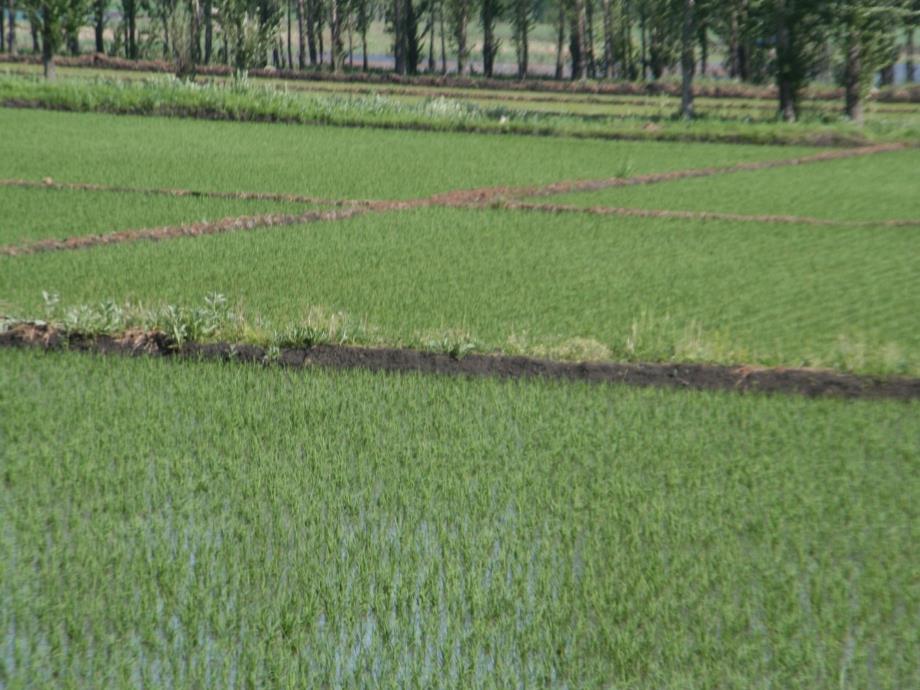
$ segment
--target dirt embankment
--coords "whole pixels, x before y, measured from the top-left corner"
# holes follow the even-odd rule
[[[310,211],[300,214],[267,214],[226,218],[218,220],[171,226],[120,231],[104,234],[74,236],[63,240],[51,239],[38,240],[18,245],[10,245],[0,246],[0,256],[18,256],[53,251],[64,251],[143,240],[157,241],[182,237],[190,237],[278,226],[285,226],[326,221],[340,220],[364,213],[366,209],[357,207],[326,212]]]
[[[63,349],[91,353],[165,357],[270,364],[297,369],[315,366],[340,369],[363,369],[377,372],[410,373],[509,379],[547,379],[674,389],[750,392],[855,398],[907,400],[920,399],[920,378],[880,378],[814,370],[671,363],[569,363],[514,356],[472,354],[458,359],[445,354],[398,348],[373,348],[331,345],[285,349],[273,352],[255,345],[220,343],[178,345],[160,332],[131,331],[118,335],[89,336],[58,331],[46,325],[21,323],[0,335],[0,347],[33,347],[50,350]]]

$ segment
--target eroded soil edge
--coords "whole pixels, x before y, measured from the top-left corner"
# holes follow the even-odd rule
[[[515,356],[473,354],[457,359],[446,354],[399,348],[373,348],[326,344],[305,348],[291,348],[272,351],[261,346],[225,343],[187,343],[179,345],[162,333],[134,331],[115,336],[66,333],[43,324],[21,323],[0,335],[0,347],[33,347],[48,350],[68,350],[91,353],[259,363],[299,369],[315,366],[340,369],[363,369],[376,372],[413,373],[509,379],[539,378],[662,388],[788,394],[818,397],[909,400],[920,399],[920,378],[878,378],[817,370],[745,367],[701,364],[660,363],[648,364],[618,363],[570,363]]]

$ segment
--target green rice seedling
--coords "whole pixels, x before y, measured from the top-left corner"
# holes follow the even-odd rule
[[[920,325],[912,288],[917,276],[917,234],[892,227],[839,228],[782,224],[537,214],[494,210],[427,209],[360,217],[340,222],[153,243],[99,247],[89,251],[14,257],[0,261],[0,297],[22,318],[42,315],[41,290],[59,292],[70,306],[104,301],[195,306],[207,292],[223,292],[259,339],[301,322],[332,333],[329,341],[419,347],[453,329],[470,333],[485,351],[508,351],[511,336],[526,333],[528,354],[544,356],[573,338],[592,340],[610,349],[612,359],[634,361],[705,361],[731,364],[832,367],[868,373],[903,374],[920,372]],[[865,343],[865,357],[841,359],[837,354],[841,337]]]
[[[920,409],[917,402],[858,401],[641,389],[557,382],[480,380],[313,369],[297,372],[238,364],[4,350],[0,352],[0,676],[7,687],[410,687],[483,688],[506,687],[671,689],[766,686],[796,689],[915,687],[918,605],[916,538]]]
[[[58,239],[136,229],[170,226],[218,220],[223,218],[270,213],[303,213],[306,209],[305,205],[253,200],[241,200],[128,193],[68,190],[49,188],[28,188],[0,187],[0,206],[5,211],[0,218],[0,245],[20,244],[35,240]],[[20,178],[29,175],[9,170],[9,177]],[[68,181],[87,181],[88,177]],[[140,180],[138,186],[149,186]]]
[[[679,180],[650,186],[624,187],[554,196],[551,203],[598,206],[732,213],[746,215],[795,215],[847,221],[865,221],[895,219],[920,219],[920,195],[915,193],[920,187],[920,150],[908,149],[860,158],[825,162],[813,165],[747,172],[704,178]]]
[[[411,198],[467,188],[545,184],[564,180],[614,177],[621,160],[633,159],[637,174],[800,156],[814,151],[804,147],[788,147],[579,140],[430,132],[411,132],[307,126],[296,130],[269,124],[216,122],[162,118],[132,118],[107,115],[0,109],[0,127],[21,134],[4,142],[4,155],[0,160],[0,177],[39,179],[50,177],[61,182],[89,182],[140,187],[173,187],[202,190],[287,192],[334,199]],[[94,218],[90,207],[81,216]]]

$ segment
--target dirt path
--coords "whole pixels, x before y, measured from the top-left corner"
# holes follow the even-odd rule
[[[348,206],[357,202],[293,194],[265,192],[229,192],[167,188],[144,188],[88,183],[75,183],[57,182],[50,178],[40,180],[13,179],[0,179],[0,187],[98,192],[105,192],[162,196],[225,199],[231,200],[268,201],[301,204],[312,204],[328,206]]]
[[[509,379],[547,379],[674,389],[750,392],[855,398],[907,400],[920,399],[920,378],[879,378],[814,370],[669,363],[578,363],[556,362],[525,357],[496,355],[468,355],[457,360],[445,354],[406,349],[320,345],[310,348],[281,350],[272,355],[263,347],[226,343],[174,345],[163,333],[130,332],[116,336],[89,336],[62,333],[45,325],[19,324],[0,335],[0,347],[34,347],[48,350],[63,349],[92,353],[166,357],[273,364],[293,368],[325,367],[339,369],[362,369],[376,372],[413,373]]]
[[[368,211],[362,208],[351,208],[334,211],[310,211],[300,214],[268,214],[227,218],[221,220],[147,229],[127,230],[98,235],[75,236],[64,240],[49,239],[39,240],[19,245],[0,246],[0,256],[18,256],[44,252],[82,249],[102,245],[108,245],[145,240],[157,241],[179,237],[190,237],[277,226],[287,226],[314,222],[333,221],[352,217]]]
[[[904,145],[895,143],[865,147],[827,151],[795,158],[738,163],[733,165],[690,169],[625,177],[615,177],[603,179],[563,181],[541,186],[515,187],[494,187],[452,192],[430,197],[429,201],[434,204],[451,205],[456,202],[467,203],[486,203],[495,199],[546,196],[576,192],[593,191],[618,187],[626,187],[661,183],[685,179],[778,168],[832,161],[896,151],[904,149]]]
[[[842,220],[790,215],[752,215],[717,212],[707,212],[601,206],[583,207],[570,205],[540,204],[509,201],[503,203],[500,208],[556,214],[580,214],[629,217],[686,219],[687,220],[720,220],[738,222],[798,224],[803,225],[845,227],[920,227],[920,219],[894,219],[874,221],[861,221]]]

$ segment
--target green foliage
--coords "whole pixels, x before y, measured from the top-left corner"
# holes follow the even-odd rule
[[[218,220],[222,218],[269,213],[296,213],[305,211],[306,206],[254,200],[238,200],[201,197],[182,197],[128,193],[93,192],[52,189],[32,189],[0,187],[0,245],[14,244],[32,240],[63,238],[133,229],[152,228],[187,223]]]
[[[806,154],[810,149],[706,144],[581,141],[543,137],[504,137],[469,134],[404,132],[326,127],[306,127],[293,132],[291,128],[249,123],[222,123],[156,118],[124,118],[105,115],[57,113],[0,109],[0,127],[21,133],[4,141],[4,155],[0,157],[0,176],[104,183],[143,187],[175,187],[206,190],[291,192],[329,198],[413,198],[457,189],[504,185],[532,185],[568,179],[605,178],[614,175],[622,160],[634,160],[636,174],[781,158]]]
[[[2,677],[9,687],[230,687],[244,682],[260,687],[617,687],[659,689],[750,686],[752,680],[788,689],[916,686],[917,560],[913,547],[920,408],[915,404],[692,393],[539,382],[517,383],[315,370],[299,373],[243,365],[0,351],[0,631],[3,635]]]
[[[15,257],[0,262],[0,296],[23,317],[41,314],[41,290],[58,291],[70,306],[110,299],[125,303],[190,305],[212,290],[226,294],[243,319],[269,333],[303,321],[320,327],[336,312],[352,315],[342,321],[367,325],[354,341],[419,347],[457,328],[478,349],[544,354],[570,350],[577,359],[581,349],[565,347],[575,337],[597,341],[602,359],[712,362],[824,367],[887,374],[920,372],[920,328],[912,287],[917,275],[917,235],[902,228],[846,228],[484,211],[432,209],[354,218],[346,221],[197,238],[95,248],[91,251]],[[309,320],[315,305],[327,305],[319,319]],[[459,339],[439,348],[449,352]]]
[[[44,321],[65,332],[91,336],[102,335],[118,335],[128,330],[155,331],[165,333],[177,344],[213,340],[219,337],[232,338],[240,332],[240,317],[230,309],[226,296],[218,293],[207,294],[200,306],[191,307],[169,304],[159,307],[147,307],[142,304],[120,303],[110,299],[70,306],[63,305],[59,293],[42,290]]]
[[[712,177],[680,180],[657,185],[625,187],[557,196],[533,201],[586,206],[607,206],[652,209],[706,211],[756,215],[760,214],[809,216],[840,221],[864,221],[920,218],[920,196],[914,193],[920,186],[920,151],[910,149],[865,157],[825,162],[812,165],[781,168]],[[750,226],[750,232],[756,232],[756,226]]]
[[[849,145],[866,143],[872,139],[893,139],[918,138],[918,131],[894,127],[871,133],[839,124],[835,127],[822,126],[820,121],[810,121],[806,127],[792,127],[764,120],[759,123],[715,118],[705,123],[687,123],[671,117],[671,121],[654,123],[643,117],[584,117],[563,112],[545,112],[437,98],[418,102],[387,98],[380,95],[340,95],[293,93],[261,85],[249,87],[247,80],[235,79],[227,85],[215,82],[200,84],[168,78],[156,78],[128,82],[121,80],[74,81],[57,84],[8,76],[0,78],[0,102],[11,101],[45,108],[76,111],[142,115],[155,115],[244,121],[478,133],[567,136],[590,139],[666,140],[695,142],[724,141],[738,143],[807,145],[811,143]]]

